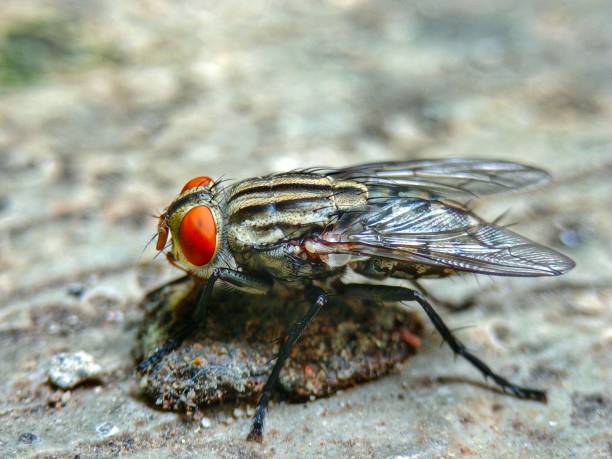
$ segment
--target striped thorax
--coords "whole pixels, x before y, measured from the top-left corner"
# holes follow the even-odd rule
[[[349,180],[336,180],[330,177],[306,173],[288,173],[268,177],[245,180],[232,188],[228,197],[226,210],[227,222],[227,235],[230,249],[236,254],[253,247],[271,246],[290,240],[296,240],[315,231],[321,231],[341,211],[362,207],[367,203],[368,191],[365,185]]]

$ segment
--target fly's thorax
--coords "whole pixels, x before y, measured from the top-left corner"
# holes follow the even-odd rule
[[[223,216],[220,206],[215,197],[208,187],[195,187],[182,192],[170,205],[164,215],[165,220],[171,236],[171,249],[170,254],[174,261],[184,266],[193,275],[200,277],[207,277],[209,270],[216,266],[224,247],[223,234]]]
[[[236,185],[229,193],[226,212],[228,240],[233,251],[241,251],[251,246],[265,246],[301,238],[315,231],[320,231],[332,222],[339,212],[364,207],[367,201],[369,191],[365,185],[349,180],[337,180],[331,177],[305,173],[288,173],[246,180]]]

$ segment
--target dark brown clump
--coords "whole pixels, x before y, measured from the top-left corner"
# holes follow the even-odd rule
[[[292,322],[307,308],[304,302],[275,296],[257,297],[223,293],[210,307],[205,330],[197,331],[157,365],[145,372],[141,381],[141,391],[163,409],[191,411],[197,406],[232,400],[256,400],[272,367],[274,353],[278,351],[277,339]],[[335,296],[327,307],[313,320],[292,352],[291,357],[281,373],[279,387],[288,398],[296,400],[330,395],[341,389],[382,376],[392,370],[394,366],[414,354],[422,326],[415,315],[392,306],[362,301],[345,301]],[[190,309],[193,285],[189,280],[173,285],[169,284],[148,295],[143,302],[145,317],[140,330],[137,354],[139,358],[149,354],[167,339],[169,327],[178,309]]]

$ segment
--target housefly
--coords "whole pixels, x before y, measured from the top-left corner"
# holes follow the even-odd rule
[[[192,314],[168,341],[140,364],[141,371],[154,366],[167,354],[177,347],[190,331],[202,324],[216,283],[247,294],[265,295],[277,284],[304,295],[311,302],[307,313],[287,330],[279,344],[280,349],[259,400],[248,439],[261,442],[267,404],[289,353],[310,321],[326,304],[330,293],[382,301],[417,302],[454,353],[463,357],[502,389],[522,399],[546,400],[545,391],[516,385],[496,373],[486,364],[466,349],[446,325],[416,282],[423,277],[445,277],[467,272],[500,276],[532,277],[560,275],[575,267],[572,260],[556,251],[529,240],[503,227],[477,217],[467,207],[467,202],[477,196],[541,185],[550,178],[543,170],[511,162],[470,159],[442,159],[399,162],[379,162],[338,169],[328,168],[307,169],[252,178],[229,184],[202,176],[190,180],[159,218],[157,248],[171,263],[187,272],[200,286],[198,302]],[[343,283],[341,277],[349,270],[376,281],[388,278],[400,278],[413,282],[416,288],[371,284]]]

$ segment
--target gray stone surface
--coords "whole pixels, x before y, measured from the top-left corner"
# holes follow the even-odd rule
[[[0,12],[0,446],[0,456],[105,457],[124,454],[139,457],[308,457],[610,457],[611,447],[612,249],[611,188],[612,156],[612,8],[609,1],[555,2],[466,0],[430,2],[343,0],[288,2],[227,2],[151,0],[120,2],[50,0],[3,0]],[[577,260],[578,267],[564,278],[523,280],[468,277],[427,283],[442,298],[458,300],[475,294],[477,308],[444,316],[469,346],[504,375],[550,389],[548,405],[516,400],[485,388],[478,374],[426,332],[422,350],[394,375],[308,404],[274,403],[269,412],[268,433],[264,445],[246,444],[249,406],[235,405],[207,410],[205,423],[158,411],[139,398],[130,353],[141,314],[136,306],[146,291],[178,274],[143,247],[156,227],[151,214],[162,209],[189,177],[201,174],[234,178],[302,166],[343,165],[367,160],[459,156],[516,159],[549,169],[558,181],[544,190],[472,203],[482,215],[493,217],[510,208],[506,222],[517,222],[517,231],[563,250]],[[54,353],[87,351],[103,369],[102,384],[78,386],[66,396],[47,384],[47,364]]]

